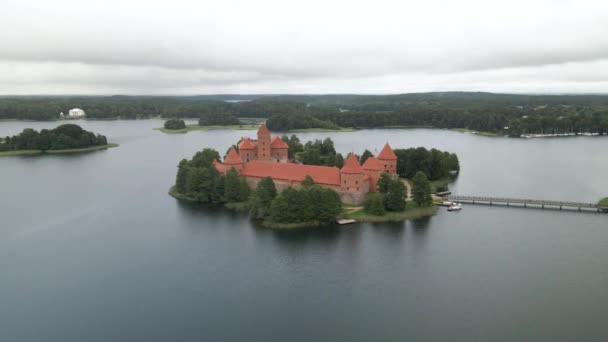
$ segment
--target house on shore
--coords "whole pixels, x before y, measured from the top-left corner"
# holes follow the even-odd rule
[[[220,173],[225,173],[233,167],[245,179],[251,188],[256,188],[259,181],[267,176],[272,178],[278,191],[281,191],[289,187],[299,187],[306,176],[310,176],[317,185],[335,190],[340,196],[342,202],[357,205],[362,203],[367,193],[377,191],[377,182],[383,172],[396,178],[397,158],[388,142],[376,157],[369,157],[362,166],[352,152],[346,159],[342,168],[324,166],[304,165],[290,162],[288,158],[288,145],[277,136],[272,137],[266,125],[262,124],[257,133],[257,141],[244,137],[238,144],[238,152],[232,147],[223,162],[215,161],[214,165]]]

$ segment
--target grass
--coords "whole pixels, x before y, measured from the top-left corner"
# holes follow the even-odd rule
[[[339,128],[333,129],[319,128],[315,128],[299,129],[291,130],[288,132],[351,132],[355,131],[355,129],[351,127],[352,128],[345,127],[341,127]]]
[[[608,207],[608,197],[601,199],[598,203],[599,206],[604,207]]]
[[[164,133],[175,134],[186,133],[192,131],[220,130],[222,129],[231,130],[257,130],[260,126],[252,124],[228,125],[201,126],[197,124],[189,124],[183,129],[174,130],[170,129],[166,129],[163,127],[159,128],[155,128],[155,130],[158,130]]]
[[[343,218],[348,219],[354,219],[361,222],[392,222],[416,219],[435,215],[438,209],[437,206],[419,207],[412,201],[407,201],[406,210],[401,212],[391,212],[387,211],[384,215],[380,216],[371,214],[364,209],[356,211],[343,215]]]
[[[0,152],[0,156],[8,156],[29,155],[52,154],[63,154],[78,153],[89,152],[111,148],[120,146],[117,144],[106,144],[108,145],[94,146],[86,148],[73,149],[55,150],[49,150],[45,151],[39,150],[26,150],[8,151]]]
[[[470,133],[482,136],[491,137],[495,137],[498,135],[495,133],[482,131],[478,131],[472,130],[465,128],[453,128],[449,130],[451,130],[460,132],[465,133]]]

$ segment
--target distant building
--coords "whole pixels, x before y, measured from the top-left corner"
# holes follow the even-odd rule
[[[71,118],[78,118],[83,117],[86,115],[85,111],[79,108],[74,108],[69,111],[68,116]]]
[[[288,146],[277,136],[272,137],[267,127],[263,123],[257,133],[257,141],[243,137],[238,146],[239,152],[231,148],[223,163],[215,161],[214,166],[221,173],[225,173],[233,167],[245,179],[251,188],[257,187],[257,183],[264,177],[272,177],[279,192],[290,186],[298,187],[308,175],[319,185],[336,191],[344,203],[357,204],[362,203],[367,193],[377,191],[377,181],[382,173],[386,173],[393,177],[397,177],[396,170],[397,159],[388,142],[377,156],[368,158],[362,166],[352,152],[345,161],[343,168],[297,164],[289,161],[288,156]]]

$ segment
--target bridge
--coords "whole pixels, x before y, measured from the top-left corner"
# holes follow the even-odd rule
[[[593,203],[574,202],[531,199],[491,197],[447,195],[442,198],[449,201],[474,204],[501,205],[511,206],[512,205],[528,208],[549,208],[562,210],[563,209],[572,209],[580,211],[587,211],[608,212],[608,207],[602,207],[597,204]]]

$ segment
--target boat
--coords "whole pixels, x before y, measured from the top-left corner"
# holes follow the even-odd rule
[[[458,211],[462,209],[462,207],[461,205],[457,203],[454,203],[450,205],[447,209],[449,211]]]

